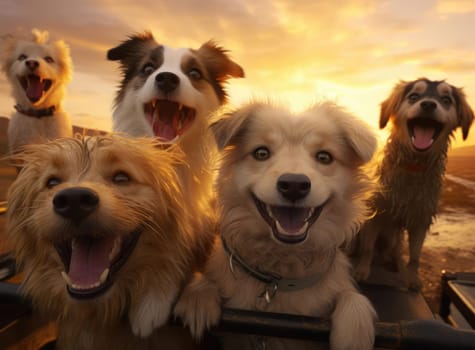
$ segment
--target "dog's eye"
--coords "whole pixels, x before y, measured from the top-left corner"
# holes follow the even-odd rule
[[[48,63],[54,63],[54,59],[50,56],[46,56],[45,58],[44,56],[44,60]]]
[[[256,148],[253,152],[253,156],[256,160],[261,161],[267,160],[270,156],[270,152],[268,148],[264,146],[263,146]]]
[[[416,102],[420,97],[421,96],[417,93],[413,93],[409,95],[408,98],[410,102]]]
[[[21,54],[18,56],[18,60],[20,61],[24,61],[27,57],[25,54]]]
[[[443,104],[448,106],[452,104],[452,99],[448,96],[443,96],[441,99]]]
[[[196,68],[193,68],[195,69],[191,69],[188,73],[188,75],[191,79],[195,80],[199,80],[202,79],[203,76],[200,70]]]
[[[321,163],[326,165],[332,163],[333,161],[333,157],[329,152],[325,151],[319,151],[316,155],[316,157],[317,161]]]
[[[61,180],[57,177],[53,176],[49,178],[48,179],[46,182],[46,187],[50,189],[60,184],[61,182]]]
[[[142,69],[142,73],[147,76],[151,74],[155,71],[155,66],[153,64],[149,63],[148,63],[144,65]]]
[[[113,175],[112,180],[115,183],[120,184],[127,183],[131,180],[130,179],[129,175],[124,172],[120,171],[122,172],[117,172],[117,173]]]

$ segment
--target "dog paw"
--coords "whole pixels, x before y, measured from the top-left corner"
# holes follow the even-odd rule
[[[172,303],[174,299],[174,295],[172,293],[168,295],[156,296],[149,295],[141,299],[141,303],[132,307],[129,317],[132,330],[135,335],[144,338],[150,336],[154,330],[164,325],[169,319],[171,312]]]
[[[356,281],[358,281],[358,282],[367,280],[370,274],[370,266],[360,264],[356,266],[353,272],[353,276]]]
[[[341,293],[338,299],[335,310],[332,316],[332,326],[330,338],[331,349],[346,350],[366,350],[373,349],[374,341],[374,322],[376,318],[376,314],[368,299],[355,291],[348,291]]]
[[[191,333],[194,338],[198,340],[202,337],[203,333],[212,326],[218,323],[221,315],[221,300],[218,288],[208,280],[201,273],[196,273],[193,279],[187,287],[183,291],[174,309],[174,315],[181,318],[185,326],[189,327]]]
[[[422,283],[420,279],[419,278],[417,270],[415,270],[408,268],[406,272],[406,276],[407,286],[410,289],[418,291],[422,289]]]

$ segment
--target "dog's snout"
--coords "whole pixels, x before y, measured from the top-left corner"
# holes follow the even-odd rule
[[[162,72],[157,75],[155,79],[156,81],[156,86],[157,86],[159,90],[166,94],[173,92],[178,86],[180,82],[180,80],[178,76],[173,73],[167,72]]]
[[[430,101],[431,100],[427,101],[422,101],[420,105],[423,110],[427,112],[430,112],[436,109],[437,105],[434,101]]]
[[[39,65],[38,61],[34,60],[27,60],[25,63],[26,67],[32,71],[36,70],[37,69]]]
[[[90,189],[82,187],[75,187],[62,190],[55,195],[53,199],[53,204],[55,212],[60,215],[75,222],[79,221],[91,214],[97,207],[99,203],[99,197],[97,193]]]
[[[277,182],[277,190],[281,193],[283,197],[291,201],[295,201],[303,198],[309,194],[311,187],[311,181],[306,175],[302,174],[292,174],[288,173],[280,176]]]

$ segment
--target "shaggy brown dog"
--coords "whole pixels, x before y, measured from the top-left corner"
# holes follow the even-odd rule
[[[207,264],[204,273],[195,275],[196,279],[185,289],[175,310],[198,338],[207,327],[219,320],[221,302],[228,307],[332,318],[331,344],[334,349],[372,349],[374,331],[373,324],[374,312],[368,300],[357,292],[350,273],[348,259],[339,248],[351,240],[360,222],[366,217],[365,201],[369,196],[372,183],[363,170],[363,164],[370,160],[376,147],[376,140],[365,124],[331,103],[322,103],[298,115],[293,115],[285,109],[266,104],[255,103],[240,109],[212,125],[223,159],[217,181],[217,197],[221,210],[220,232],[213,254]],[[252,346],[266,346],[271,349],[302,349],[302,342],[251,337]]]
[[[185,196],[180,189],[178,177],[174,169],[182,155],[174,148],[166,150],[157,148],[157,143],[149,139],[130,140],[116,135],[81,139],[60,139],[50,143],[28,147],[22,157],[24,167],[9,190],[8,234],[24,272],[23,290],[37,309],[57,319],[59,326],[58,346],[62,349],[141,349],[172,348],[182,349],[190,339],[185,336],[171,339],[167,344],[169,332],[152,332],[165,324],[182,284],[190,275],[194,260],[202,253],[193,250],[199,245],[193,232]]]
[[[419,260],[423,243],[427,232],[436,214],[447,158],[447,152],[452,135],[458,127],[462,128],[463,139],[467,137],[474,116],[462,90],[451,85],[444,81],[431,81],[425,78],[410,82],[402,81],[396,85],[390,97],[382,103],[380,118],[380,128],[384,128],[390,120],[392,123],[391,133],[384,149],[384,156],[378,170],[382,191],[377,193],[371,201],[371,205],[378,213],[367,222],[357,237],[357,245],[355,253],[355,277],[359,280],[368,279],[374,252],[379,252],[383,260],[402,273],[403,278],[409,288],[420,288],[418,273]],[[404,229],[408,231],[409,245],[409,261],[406,269],[402,258],[401,244]]]

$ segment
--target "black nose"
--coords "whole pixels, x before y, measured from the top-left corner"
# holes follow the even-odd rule
[[[62,190],[55,195],[53,199],[53,204],[55,212],[60,215],[75,222],[78,222],[86,217],[96,209],[99,203],[99,197],[97,193],[87,188],[81,187],[74,187]]]
[[[422,101],[420,105],[423,110],[427,112],[430,112],[436,109],[437,105],[434,101]]]
[[[38,61],[34,60],[27,60],[25,63],[29,70],[33,71],[37,69],[39,65]]]
[[[288,173],[280,176],[277,182],[277,190],[281,193],[283,197],[291,201],[295,201],[304,198],[310,192],[311,186],[311,182],[309,178],[305,175],[301,174],[292,174]]]
[[[180,82],[179,77],[173,73],[168,72],[164,72],[158,74],[155,79],[157,88],[166,94],[173,92],[178,86]]]

